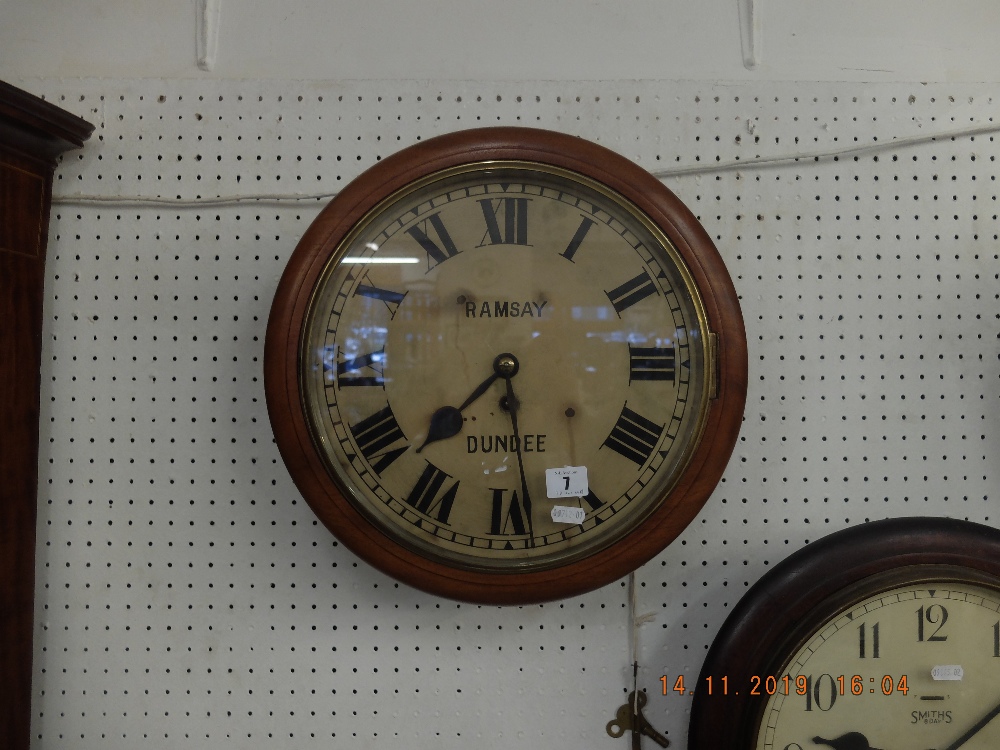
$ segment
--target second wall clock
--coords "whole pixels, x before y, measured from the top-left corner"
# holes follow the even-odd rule
[[[694,695],[689,732],[689,750],[892,750],[899,748],[950,750],[993,750],[1000,742],[1000,530],[958,519],[917,517],[876,521],[838,531],[801,549],[776,566],[746,594],[727,619],[708,654]]]
[[[654,177],[609,149],[568,135],[526,128],[491,128],[450,134],[417,144],[381,161],[350,184],[316,218],[292,255],[275,296],[267,331],[265,366],[267,404],[278,447],[295,483],[323,523],[350,549],[393,577],[436,594],[473,602],[511,604],[561,598],[605,585],[648,561],[678,535],[702,508],[723,474],[741,425],[747,385],[746,337],[736,291],[717,249],[691,212]]]

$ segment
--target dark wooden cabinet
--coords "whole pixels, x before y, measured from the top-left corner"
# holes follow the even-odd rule
[[[9,750],[28,750],[30,737],[34,575],[39,419],[39,383],[44,273],[52,178],[59,153],[82,145],[94,129],[91,124],[17,88],[0,81],[0,676],[0,746]]]

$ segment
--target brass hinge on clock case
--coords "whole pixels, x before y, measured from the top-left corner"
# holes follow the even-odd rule
[[[708,346],[709,366],[707,369],[710,374],[709,393],[709,398],[713,400],[718,397],[720,376],[719,351],[719,345],[718,334],[709,331],[707,335]]]

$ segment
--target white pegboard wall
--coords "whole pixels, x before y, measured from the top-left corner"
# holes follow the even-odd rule
[[[651,692],[646,717],[683,748],[688,699],[659,695],[660,674],[696,676],[706,649],[732,605],[765,570],[810,540],[863,520],[901,515],[948,515],[996,524],[998,421],[998,250],[994,135],[926,138],[991,125],[996,107],[987,86],[906,84],[500,83],[41,81],[17,82],[99,126],[85,149],[65,156],[57,172],[55,196],[159,197],[183,204],[57,202],[53,213],[46,296],[33,733],[37,748],[464,747],[624,747],[603,729],[631,686],[629,608],[624,581],[581,597],[542,606],[502,609],[445,602],[396,584],[340,548],[297,494],[277,456],[264,406],[261,369],[264,326],[277,279],[299,237],[325,201],[200,205],[215,196],[333,194],[371,163],[417,140],[467,126],[519,124],[562,130],[601,142],[652,170],[707,168],[665,181],[698,216],[720,249],[740,293],[750,346],[750,390],[742,435],[720,488],[681,539],[638,572],[638,612],[656,615],[639,629],[640,685]],[[910,145],[736,169],[732,162],[869,147],[896,138]]]

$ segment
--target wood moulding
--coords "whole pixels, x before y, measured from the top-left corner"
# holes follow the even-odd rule
[[[39,414],[39,384],[44,274],[52,180],[58,154],[82,146],[93,131],[93,125],[45,101],[0,81],[0,394],[0,557],[0,676],[0,746],[9,750],[28,750],[30,742],[33,612],[37,502]]]

